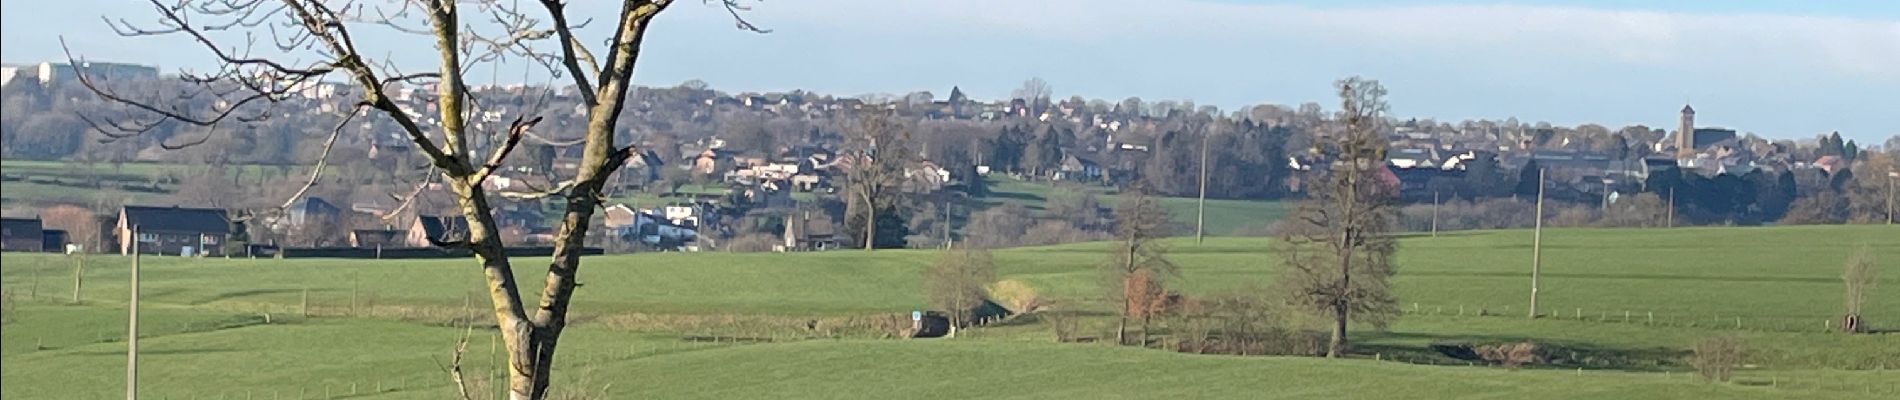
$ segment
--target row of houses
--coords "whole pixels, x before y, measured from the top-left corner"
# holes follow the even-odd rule
[[[4,218],[0,228],[0,250],[36,252],[49,251],[86,251],[84,243],[101,243],[103,248],[90,250],[131,254],[134,250],[142,254],[196,256],[224,256],[276,247],[272,244],[247,243],[244,233],[245,220],[222,209],[129,205],[121,208],[117,214],[104,220],[99,238],[72,238],[65,231],[44,229],[40,218]],[[363,229],[350,231],[348,243],[356,248],[433,248],[434,243],[458,240],[466,236],[467,228],[465,220],[458,216],[420,216],[405,229]],[[305,209],[290,213],[291,219],[310,218]]]

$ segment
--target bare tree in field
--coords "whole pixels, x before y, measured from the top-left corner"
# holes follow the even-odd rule
[[[160,144],[173,150],[205,142],[212,135],[291,110],[275,110],[275,106],[332,77],[347,80],[355,104],[343,111],[307,181],[281,208],[286,208],[319,180],[338,135],[357,117],[367,117],[409,139],[424,164],[414,169],[419,176],[437,175],[451,191],[468,227],[464,240],[436,245],[470,250],[485,278],[493,310],[508,356],[510,399],[546,399],[556,348],[566,323],[590,219],[602,200],[602,187],[636,149],[616,142],[614,133],[652,19],[674,4],[674,0],[626,0],[610,15],[569,15],[565,1],[516,2],[492,0],[418,0],[375,2],[299,0],[150,0],[158,23],[141,25],[122,20],[106,21],[119,35],[176,37],[199,44],[218,67],[209,72],[185,72],[179,78],[199,89],[185,93],[142,95],[113,89],[108,82],[78,74],[81,83],[101,97],[124,106],[121,113],[81,116],[109,141],[144,134],[166,123],[204,127],[205,136]],[[512,59],[543,67],[577,93],[586,115],[585,136],[573,141],[584,148],[575,175],[547,188],[521,193],[490,193],[482,184],[499,170],[520,141],[539,120],[540,106],[530,106],[510,123],[499,126],[470,123],[487,105],[465,83],[466,72]],[[532,306],[523,301],[489,201],[493,195],[563,198],[566,205],[540,301]],[[437,65],[430,70],[405,72],[395,60],[378,57],[408,49],[391,46],[390,35],[430,42]],[[397,98],[400,85],[423,88],[436,109],[433,113]],[[739,18],[743,6],[736,0],[706,1],[731,13],[741,29],[764,32]],[[423,190],[419,189],[399,198],[405,205]],[[602,37],[583,37],[585,32],[602,32]],[[213,104],[206,108],[191,108],[188,104]],[[371,40],[365,32],[386,36]]]
[[[1397,246],[1391,234],[1396,220],[1396,183],[1384,169],[1387,143],[1381,131],[1385,89],[1376,81],[1355,77],[1336,82],[1342,101],[1340,120],[1345,129],[1332,137],[1320,139],[1319,150],[1334,160],[1330,169],[1321,171],[1318,181],[1281,233],[1278,252],[1285,257],[1280,274],[1276,274],[1276,287],[1293,304],[1332,318],[1332,327],[1327,357],[1341,357],[1348,347],[1347,332],[1349,321],[1369,322],[1381,328],[1397,314],[1396,301],[1390,286]]]
[[[897,201],[898,191],[905,179],[905,170],[912,155],[908,147],[910,133],[907,127],[889,116],[875,112],[867,112],[858,117],[856,124],[851,130],[854,152],[843,157],[850,157],[845,173],[846,183],[853,203],[860,205],[865,212],[864,225],[864,250],[869,251],[874,250],[877,242],[877,219],[879,210],[894,208]]]
[[[1166,258],[1167,248],[1160,240],[1168,234],[1170,219],[1167,210],[1161,207],[1157,199],[1148,194],[1143,184],[1138,182],[1124,191],[1119,205],[1115,210],[1116,224],[1113,245],[1110,249],[1108,260],[1104,263],[1105,285],[1110,298],[1120,303],[1116,338],[1118,344],[1126,344],[1127,325],[1130,318],[1142,318],[1144,326],[1144,334],[1155,300],[1153,294],[1164,290],[1164,278],[1179,275],[1178,266]]]
[[[947,311],[950,316],[952,326],[965,326],[972,317],[972,312],[982,306],[988,294],[987,285],[996,280],[995,268],[991,255],[987,250],[966,248],[945,251],[924,270],[924,287],[928,305],[933,309]]]
[[[1879,272],[1876,259],[1867,246],[1862,246],[1846,262],[1843,275],[1844,284],[1845,312],[1842,323],[1843,330],[1847,332],[1864,332],[1867,327],[1863,317],[1864,306],[1868,300],[1879,279]]]

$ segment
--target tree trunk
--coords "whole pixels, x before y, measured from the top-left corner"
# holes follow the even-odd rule
[[[1346,226],[1342,234],[1342,242],[1339,247],[1340,257],[1340,275],[1334,301],[1334,325],[1332,330],[1327,353],[1328,358],[1341,358],[1347,346],[1347,326],[1349,319],[1351,284],[1351,270],[1353,251],[1356,245],[1354,227],[1360,222],[1356,220],[1358,183],[1355,169],[1347,176],[1347,191],[1346,201],[1343,205],[1346,210]]]
[[[1151,318],[1151,315],[1148,315],[1149,310],[1144,310],[1144,313],[1141,326],[1142,332],[1139,338],[1140,346],[1145,347],[1148,343]]]
[[[1136,267],[1135,257],[1137,253],[1134,240],[1131,236],[1128,240],[1126,248],[1127,250],[1122,280],[1121,296],[1123,299],[1117,331],[1117,345],[1127,345],[1125,340],[1127,321],[1131,304],[1131,300],[1129,294],[1129,280],[1134,272]]]
[[[865,234],[866,234],[864,249],[867,251],[873,251],[875,246],[876,222],[877,211],[873,201],[867,198],[866,203],[867,214]]]
[[[532,342],[533,370],[531,386],[532,399],[545,398],[550,381],[550,370],[554,362],[555,350],[565,326],[568,309],[576,284],[576,276],[584,248],[587,226],[599,199],[591,195],[577,195],[584,193],[595,193],[600,182],[578,184],[568,198],[562,226],[556,242],[541,301],[531,321],[534,328],[531,337]]]
[[[531,322],[521,317],[526,315],[518,299],[519,290],[504,245],[500,239],[498,227],[486,198],[479,187],[464,179],[450,179],[468,226],[467,243],[475,258],[482,267],[493,310],[509,359],[508,365],[511,399],[527,399],[536,379],[545,379],[546,374],[540,373],[535,362],[533,341],[536,332]]]
[[[1124,312],[1119,319],[1116,336],[1118,346],[1127,344],[1125,339],[1126,333],[1127,320],[1126,309],[1128,305],[1128,301],[1125,298],[1123,305]]]

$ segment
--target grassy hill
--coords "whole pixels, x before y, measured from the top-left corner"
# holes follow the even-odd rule
[[[1403,239],[1397,289],[1408,313],[1387,332],[1360,331],[1355,337],[1366,357],[1460,366],[1427,366],[1386,361],[1184,355],[1157,350],[1052,343],[1048,327],[1032,318],[948,340],[875,340],[868,334],[834,335],[860,339],[801,339],[807,319],[829,328],[902,314],[922,306],[918,271],[934,254],[926,251],[837,252],[793,254],[654,254],[590,257],[584,267],[571,336],[563,344],[563,381],[614,398],[886,397],[923,392],[925,397],[1080,398],[1173,397],[1302,398],[1337,389],[1344,398],[1436,398],[1490,396],[1548,398],[1869,398],[1900,395],[1900,381],[1888,370],[1900,365],[1900,336],[1823,334],[1823,323],[1840,312],[1840,264],[1859,245],[1871,247],[1887,269],[1882,288],[1900,288],[1900,227],[1851,226],[1675,229],[1560,229],[1545,232],[1544,303],[1558,317],[1525,319],[1529,231],[1463,232]],[[454,327],[479,279],[470,260],[232,260],[145,258],[144,272],[146,394],[178,398],[269,397],[330,390],[339,399],[355,383],[359,398],[442,398],[450,392],[440,368],[460,330]],[[68,305],[72,261],[60,255],[0,254],[0,278],[16,299],[3,328],[3,398],[99,398],[122,392],[125,257],[88,256],[85,304]],[[998,250],[999,276],[1025,281],[1074,310],[1102,310],[1097,271],[1106,243]],[[1214,238],[1203,245],[1173,242],[1174,257],[1183,267],[1182,287],[1189,295],[1262,290],[1276,261],[1260,238]],[[1425,350],[1432,342],[1526,340],[1572,348],[1604,360],[1583,370],[1468,367]],[[1693,382],[1676,358],[1696,340],[1719,334],[1740,335],[1752,350],[1740,384],[1710,385]],[[1900,326],[1900,289],[1875,292],[1868,319],[1878,326]],[[775,339],[762,345],[681,341],[703,333]],[[488,371],[487,332],[478,329],[469,363],[476,371]],[[522,280],[539,283],[538,259],[519,259]],[[297,317],[306,290],[316,318]]]
[[[1058,185],[1045,182],[1025,181],[998,174],[989,176],[986,181],[991,194],[982,202],[987,205],[1013,204],[1020,205],[1032,210],[1041,210],[1052,195],[1058,192],[1077,191],[1093,196],[1104,206],[1115,207],[1119,201],[1117,191],[1111,187],[1096,185]],[[1207,203],[1206,232],[1211,235],[1231,235],[1243,230],[1258,230],[1279,219],[1291,211],[1291,203],[1277,201],[1221,199],[1208,199]],[[1158,201],[1162,207],[1168,210],[1174,222],[1191,233],[1196,222],[1199,199],[1186,197],[1160,197]]]

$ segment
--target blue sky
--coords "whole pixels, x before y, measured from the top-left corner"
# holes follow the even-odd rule
[[[1189,99],[1231,110],[1246,104],[1319,102],[1331,108],[1330,81],[1360,74],[1386,83],[1395,116],[1452,120],[1508,117],[1566,125],[1595,122],[1614,128],[1632,124],[1671,128],[1684,101],[1696,105],[1701,125],[1730,127],[1775,138],[1799,138],[1836,130],[1865,142],[1881,142],[1900,129],[1900,1],[1509,1],[1405,0],[1394,1],[974,0],[954,1],[786,0],[759,2],[748,17],[775,32],[762,35],[735,30],[722,9],[682,0],[653,27],[636,79],[645,84],[668,85],[697,77],[727,91],[806,89],[844,95],[928,90],[942,97],[956,84],[976,98],[1002,98],[1029,76],[1041,76],[1060,94],[1098,98]],[[91,59],[151,63],[167,68],[202,68],[203,51],[179,37],[123,39],[101,29],[100,15],[149,22],[153,14],[138,0],[80,0],[64,2],[5,2],[0,10],[0,59],[17,63],[62,58],[56,39],[63,35],[78,53]],[[427,68],[426,49],[402,40],[379,40],[398,63]],[[477,75],[483,80],[522,81],[527,67],[516,63]],[[576,15],[611,13],[612,2],[581,1],[571,8]],[[364,33],[375,38],[404,39],[393,33]]]

